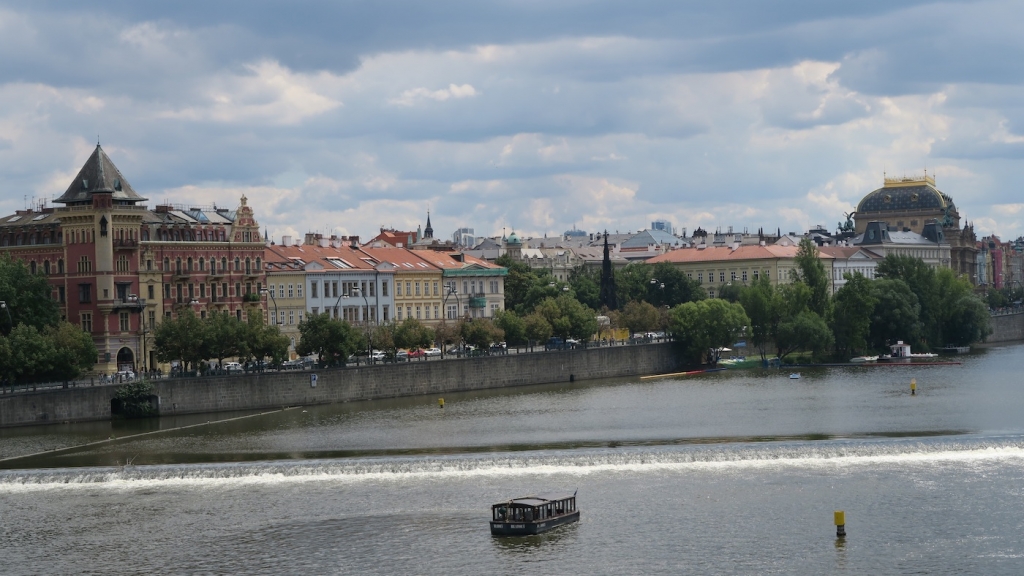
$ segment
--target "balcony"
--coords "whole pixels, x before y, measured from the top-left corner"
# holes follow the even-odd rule
[[[478,295],[469,298],[469,304],[468,304],[470,308],[486,308],[487,302],[485,296]]]
[[[112,306],[114,310],[121,310],[140,311],[144,309],[146,305],[146,300],[133,295],[127,295],[127,296],[115,299]]]
[[[114,249],[126,249],[130,250],[138,247],[138,242],[133,239],[113,239],[113,245]]]
[[[172,279],[179,280],[186,280],[190,278],[190,271],[182,269],[176,269],[172,274]]]

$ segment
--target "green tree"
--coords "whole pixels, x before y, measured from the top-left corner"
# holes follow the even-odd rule
[[[203,321],[203,340],[205,344],[203,354],[204,358],[214,358],[218,361],[217,365],[222,367],[226,358],[242,356],[246,342],[248,327],[234,316],[226,311],[212,311]],[[256,315],[250,315],[251,318]]]
[[[620,320],[624,326],[628,328],[631,334],[636,333],[656,330],[661,327],[662,319],[658,308],[647,302],[637,301],[633,301],[626,304],[621,311]]]
[[[474,346],[480,350],[487,350],[492,343],[503,341],[504,337],[504,332],[499,328],[488,318],[476,318],[462,324],[462,338],[466,343]]]
[[[494,260],[496,264],[508,270],[504,283],[505,308],[515,310],[522,314],[528,290],[537,281],[537,276],[527,263],[513,260],[507,253]]]
[[[5,301],[10,317],[4,312],[0,312],[0,334],[10,334],[15,325],[24,324],[34,327],[38,330],[57,325],[60,319],[59,306],[52,296],[53,288],[42,273],[32,274],[24,262],[14,259],[8,254],[1,254],[0,259],[0,301]]]
[[[682,303],[701,300],[706,297],[705,291],[698,282],[689,278],[674,265],[665,261],[651,266],[648,284],[648,294],[646,300],[657,307],[667,306],[672,307]]]
[[[46,337],[45,333],[32,325],[20,323],[9,334],[10,360],[11,371],[9,375],[13,383],[25,383],[47,381],[55,371],[56,352],[51,339]]]
[[[264,361],[269,358],[272,365],[279,365],[286,359],[290,342],[289,338],[281,333],[278,325],[267,325],[259,314],[249,314],[247,322],[244,329],[245,343],[244,349],[247,356],[251,356],[255,361]]]
[[[443,320],[436,326],[434,331],[435,335],[435,341],[438,343],[443,355],[447,346],[458,342],[462,332],[461,327],[463,321],[461,319],[455,322],[450,322]]]
[[[185,308],[180,311],[177,318],[166,319],[157,326],[154,331],[154,349],[158,360],[162,362],[181,361],[183,370],[195,370],[200,361],[206,358],[206,340],[204,336],[204,326],[201,320],[189,309]]]
[[[781,294],[767,277],[762,276],[740,292],[740,302],[749,318],[750,324],[749,338],[760,354],[762,360],[766,360],[768,345],[774,342],[785,306]]]
[[[878,278],[902,280],[915,296],[920,310],[916,336],[912,339],[904,338],[907,343],[919,343],[928,346],[936,345],[941,342],[941,321],[940,298],[934,268],[924,263],[922,259],[904,255],[896,255],[890,254],[878,264],[876,274]]]
[[[858,272],[853,274],[847,273],[843,275],[846,281],[835,295],[833,303],[833,330],[836,349],[841,353],[851,354],[858,351],[867,349],[871,328],[872,318],[877,302],[871,281]]]
[[[428,347],[434,342],[435,332],[415,318],[407,318],[395,327],[394,334],[394,343],[397,348],[423,348]]]
[[[877,349],[884,349],[890,344],[900,340],[908,343],[917,341],[921,332],[920,308],[917,297],[902,279],[876,279],[872,285],[876,303],[872,316],[870,339],[872,346]]]
[[[685,355],[689,361],[699,364],[706,358],[709,363],[716,364],[720,357],[722,348],[732,345],[750,322],[741,304],[727,302],[720,299],[709,299],[680,305],[672,308],[670,328],[676,341],[682,348]]]
[[[651,283],[653,268],[645,263],[633,262],[622,268],[614,271],[616,290],[616,297],[621,308],[630,301],[645,301],[650,298],[652,287]]]
[[[80,329],[78,326],[62,321],[58,325],[47,329],[47,335],[52,342],[54,355],[52,379],[62,381],[72,380],[89,370],[95,365],[98,356],[98,352],[91,336]]]
[[[305,356],[315,354],[319,359],[319,364],[324,367],[331,366],[344,365],[350,355],[363,347],[364,337],[346,321],[332,318],[326,313],[321,314],[308,314],[303,321],[299,324],[300,340],[296,348],[298,354]]]
[[[796,278],[810,288],[810,297],[807,306],[821,318],[827,318],[830,310],[830,288],[829,275],[820,257],[816,244],[806,237],[800,241],[797,254],[795,258],[796,268]]]
[[[600,272],[581,266],[579,266],[570,273],[569,278],[569,284],[571,291],[580,302],[586,306],[593,309],[598,309],[601,307],[600,296]],[[510,337],[506,332],[506,338]]]
[[[526,342],[526,330],[524,320],[513,311],[509,310],[498,310],[495,314],[494,321],[495,325],[502,329],[505,335],[505,341],[510,345],[519,345]]]
[[[937,285],[936,292],[939,296],[939,331],[941,335],[940,344],[947,345],[965,346],[982,340],[991,333],[990,316],[984,302],[974,294],[972,286],[966,278],[956,276],[952,270],[943,268],[935,272],[935,278]]]
[[[545,317],[539,312],[535,311],[524,318],[524,322],[525,334],[531,348],[536,344],[543,343],[547,341],[554,333],[551,325]]]
[[[806,310],[780,323],[778,330],[778,340],[779,358],[782,359],[792,352],[799,350],[811,351],[816,355],[829,348],[833,345],[834,339],[833,334],[825,321],[816,313],[810,310]]]

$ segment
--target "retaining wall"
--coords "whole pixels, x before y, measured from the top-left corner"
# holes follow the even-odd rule
[[[986,338],[985,342],[990,343],[1017,341],[1024,340],[1024,313],[1013,313],[1011,314],[1000,314],[991,317],[991,325],[993,332]]]
[[[672,372],[681,369],[681,363],[670,344],[641,345],[444,360],[417,361],[369,367],[287,372],[181,379],[165,379],[154,382],[162,415],[261,409],[421,395],[441,395],[445,393],[569,381]],[[110,402],[117,387],[106,387],[61,389],[0,397],[0,427],[68,421],[103,420],[110,418]],[[315,373],[317,382],[315,387],[310,384]]]

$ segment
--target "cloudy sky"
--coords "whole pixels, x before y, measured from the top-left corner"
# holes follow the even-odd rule
[[[431,212],[436,236],[449,237],[456,227],[474,227],[480,236],[510,230],[532,235],[557,234],[574,226],[587,231],[643,229],[654,219],[669,219],[678,227],[802,230],[818,223],[832,229],[884,176],[930,173],[981,233],[1013,238],[1024,233],[1021,159],[1024,149],[1024,2],[956,2],[719,0],[715,2],[546,0],[405,2],[317,0],[0,2],[0,213],[10,213],[34,199],[61,195],[98,139],[133,187],[151,201],[235,207],[244,193],[273,237],[315,231],[372,236],[382,226],[413,230]]]

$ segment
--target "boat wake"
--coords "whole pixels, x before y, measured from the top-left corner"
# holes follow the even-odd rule
[[[1024,466],[1024,436],[972,438],[958,437],[870,440],[838,440],[819,442],[796,442],[609,448],[488,454],[285,461],[213,464],[188,464],[0,471],[0,493],[45,489],[85,487],[101,485],[123,487],[224,484],[229,485],[323,482],[395,481],[453,477],[506,477],[520,475],[584,475],[600,473],[651,473],[668,471],[687,472],[833,468],[962,464],[1017,461]]]

